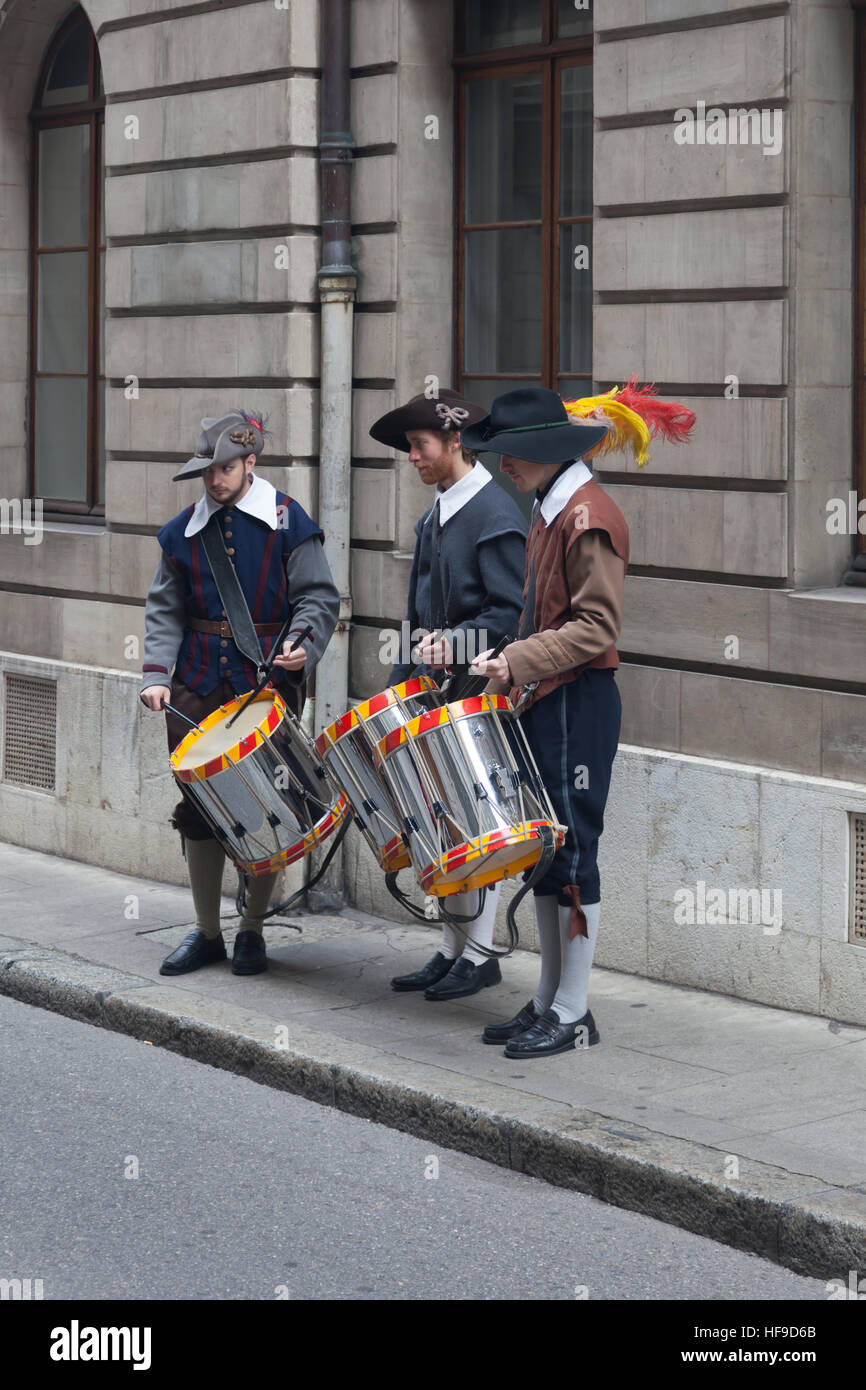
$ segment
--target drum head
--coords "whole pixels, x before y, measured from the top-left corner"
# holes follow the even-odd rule
[[[240,697],[203,719],[200,730],[191,730],[172,755],[171,762],[176,773],[189,772],[193,769],[200,769],[223,758],[236,762],[259,743],[262,735],[272,733],[281,722],[285,708],[281,699],[274,691],[263,691],[256,699],[248,702],[229,728],[227,723],[238,711],[245,697]]]

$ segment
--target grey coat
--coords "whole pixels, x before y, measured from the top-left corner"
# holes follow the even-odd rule
[[[417,538],[410,579],[407,616],[410,630],[446,628],[455,633],[463,629],[469,659],[506,636],[517,636],[523,593],[527,522],[511,497],[494,481],[481,488],[442,526],[437,540],[433,534],[432,509],[414,526]],[[412,667],[408,663],[394,666],[389,683],[406,680]],[[439,569],[439,587],[432,583],[434,565]],[[465,671],[468,661],[457,665]]]

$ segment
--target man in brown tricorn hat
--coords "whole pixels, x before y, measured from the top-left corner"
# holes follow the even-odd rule
[[[369,432],[376,441],[408,454],[422,482],[436,487],[432,506],[415,524],[416,541],[409,585],[407,618],[402,632],[421,634],[416,651],[403,650],[388,679],[391,686],[406,680],[416,662],[424,674],[442,677],[453,666],[457,678],[449,690],[449,699],[459,699],[461,686],[466,684],[469,664],[480,652],[517,632],[521,608],[527,524],[516,504],[480,462],[461,445],[460,430],[483,417],[486,411],[449,388],[441,388],[434,396],[421,394],[377,420]],[[498,893],[488,888],[481,915],[464,930],[443,922],[441,947],[420,971],[391,980],[395,991],[424,990],[426,1000],[437,1001],[470,995],[501,980],[499,962],[484,955],[492,943]],[[477,892],[455,895],[449,903],[454,916],[473,916],[479,905]]]
[[[266,439],[261,415],[235,409],[222,417],[203,419],[195,454],[173,478],[203,477],[203,496],[159,530],[160,560],[146,603],[146,635],[141,700],[154,712],[168,702],[194,722],[257,686],[257,670],[235,643],[200,534],[213,521],[224,539],[226,552],[236,573],[266,660],[289,613],[294,623],[269,679],[298,715],[304,704],[305,676],[312,670],[332,636],[339,610],[339,596],[323,551],[324,534],[299,504],[253,471]],[[213,831],[191,802],[182,799],[175,809],[173,823],[182,836],[196,914],[196,927],[162,963],[161,974],[179,975],[227,958],[220,927],[220,900],[225,854]],[[232,960],[233,974],[255,974],[267,969],[262,922],[278,874],[251,878]],[[170,750],[180,742],[188,727],[172,713],[165,714]],[[308,627],[313,631],[291,653],[289,648]]]

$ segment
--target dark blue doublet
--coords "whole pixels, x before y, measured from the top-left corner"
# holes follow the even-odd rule
[[[558,850],[545,877],[534,887],[535,896],[557,896],[562,906],[572,905],[572,899],[564,890],[567,885],[578,885],[582,906],[600,902],[600,884],[597,860],[598,841],[604,826],[604,814],[621,725],[621,700],[614,669],[587,668],[573,681],[557,687],[533,705],[521,716],[521,724],[560,822],[569,828],[563,847]]]

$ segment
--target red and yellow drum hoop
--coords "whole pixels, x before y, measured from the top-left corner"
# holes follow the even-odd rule
[[[506,696],[483,694],[448,704],[423,713],[390,732],[377,741],[375,759],[376,766],[396,749],[411,740],[454,721],[494,710],[509,710],[513,707]]]
[[[428,677],[418,677],[393,687],[390,687],[352,708],[323,730],[316,739],[316,747],[320,756],[324,758],[330,747],[371,717],[398,702],[398,698],[403,700],[434,691],[438,688],[433,680]]]
[[[178,781],[189,782],[204,780],[228,768],[241,760],[264,742],[265,738],[276,731],[286,712],[286,707],[282,699],[274,689],[261,691],[251,703],[273,701],[272,707],[267,715],[251,733],[218,755],[199,765],[179,770],[178,765],[203,732],[207,732],[222,722],[227,714],[236,712],[232,706],[239,706],[247,697],[243,696],[220,707],[201,721],[198,729],[191,730],[170,755],[170,764]]]
[[[342,823],[349,809],[349,804],[342,792],[337,803],[303,838],[277,855],[264,859],[244,864],[244,872],[253,877],[265,876],[277,872],[283,868],[303,858],[326,839],[328,835]]]
[[[494,831],[454,848],[429,864],[419,874],[419,880],[425,892],[440,897],[476,890],[516,875],[534,867],[541,855],[542,847],[539,831],[546,826],[553,830],[556,847],[561,847],[565,837],[563,830],[547,820],[530,822],[504,831]],[[518,853],[507,865],[490,863],[491,858],[502,850],[514,848],[519,850],[520,845],[527,845],[526,853]],[[473,861],[479,861],[475,872],[459,878],[447,877]],[[483,867],[486,860],[488,868]]]

